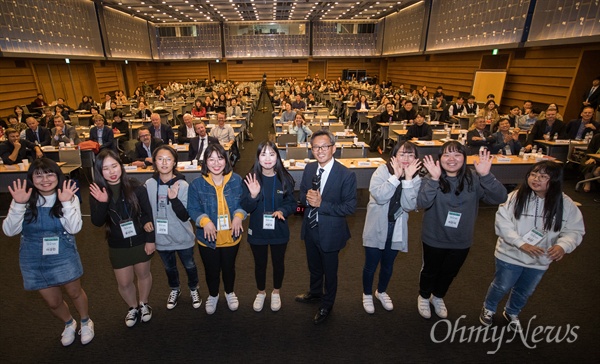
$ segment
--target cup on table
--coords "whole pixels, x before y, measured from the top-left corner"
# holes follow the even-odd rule
[[[354,137],[353,140],[353,144],[357,144],[358,142],[358,137]]]
[[[305,164],[307,164],[311,161],[310,160],[309,158],[305,158],[304,161]]]
[[[290,159],[289,162],[290,162],[290,166],[295,166],[296,162],[296,160],[294,159]]]
[[[197,159],[193,159],[195,160],[192,160],[192,164],[196,169],[198,165],[198,161]]]
[[[23,163],[18,163],[19,170],[24,171],[25,169],[25,164]]]

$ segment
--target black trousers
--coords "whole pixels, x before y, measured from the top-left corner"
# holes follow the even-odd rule
[[[258,290],[261,291],[265,290],[266,284],[266,276],[268,257],[269,246],[271,251],[271,257],[273,268],[273,289],[280,289],[282,285],[285,270],[284,261],[287,244],[259,245],[250,244],[251,249],[254,257],[255,265],[255,278]]]
[[[454,278],[455,278],[467,257],[469,249],[450,249],[436,248],[423,243],[423,266],[420,275],[420,287],[419,294],[424,298],[429,299],[431,294],[439,298],[443,298],[446,294]]]
[[[235,271],[235,262],[239,248],[239,243],[237,245],[229,247],[224,247],[213,249],[199,245],[199,251],[205,270],[205,276],[210,296],[216,297],[219,293],[220,277],[222,275],[225,293],[230,293],[234,291]]]
[[[339,251],[325,252],[321,248],[318,228],[311,229],[307,226],[305,232],[305,243],[308,266],[310,274],[310,294],[322,297],[321,304],[321,308],[332,309],[335,300],[337,291],[337,285],[338,257]]]

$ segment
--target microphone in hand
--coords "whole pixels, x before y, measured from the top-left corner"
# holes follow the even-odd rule
[[[320,188],[320,178],[315,175],[312,180],[312,189],[316,191],[318,191]]]

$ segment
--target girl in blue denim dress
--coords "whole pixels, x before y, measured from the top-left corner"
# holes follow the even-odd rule
[[[79,200],[75,195],[78,189],[73,181],[67,181],[55,161],[45,158],[35,159],[29,168],[26,181],[16,180],[8,188],[13,198],[7,217],[3,223],[3,231],[8,236],[21,235],[19,259],[25,290],[38,290],[53,314],[66,324],[61,336],[62,346],[72,345],[76,336],[77,323],[71,315],[68,305],[63,299],[61,288],[65,289],[81,317],[81,328],[79,332],[82,344],[88,344],[94,337],[94,325],[88,314],[88,301],[86,293],[81,287],[80,278],[84,273],[77,249],[74,235],[82,229],[82,220]]]

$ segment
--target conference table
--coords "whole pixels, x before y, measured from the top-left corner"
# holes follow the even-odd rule
[[[370,184],[371,177],[377,167],[386,163],[385,159],[379,158],[361,158],[337,159],[335,160],[353,171],[356,175],[357,179],[357,189],[368,189]],[[290,160],[284,160],[284,166],[292,176],[295,182],[295,190],[299,190],[305,166],[309,162],[315,162],[315,159],[306,159],[303,161],[296,161],[294,165],[290,165]]]
[[[545,148],[546,150],[546,154],[555,158],[563,162],[567,161],[569,155],[573,148],[580,147],[585,147],[589,144],[584,141],[572,140],[557,140],[553,141],[549,140],[534,140],[534,143]]]

